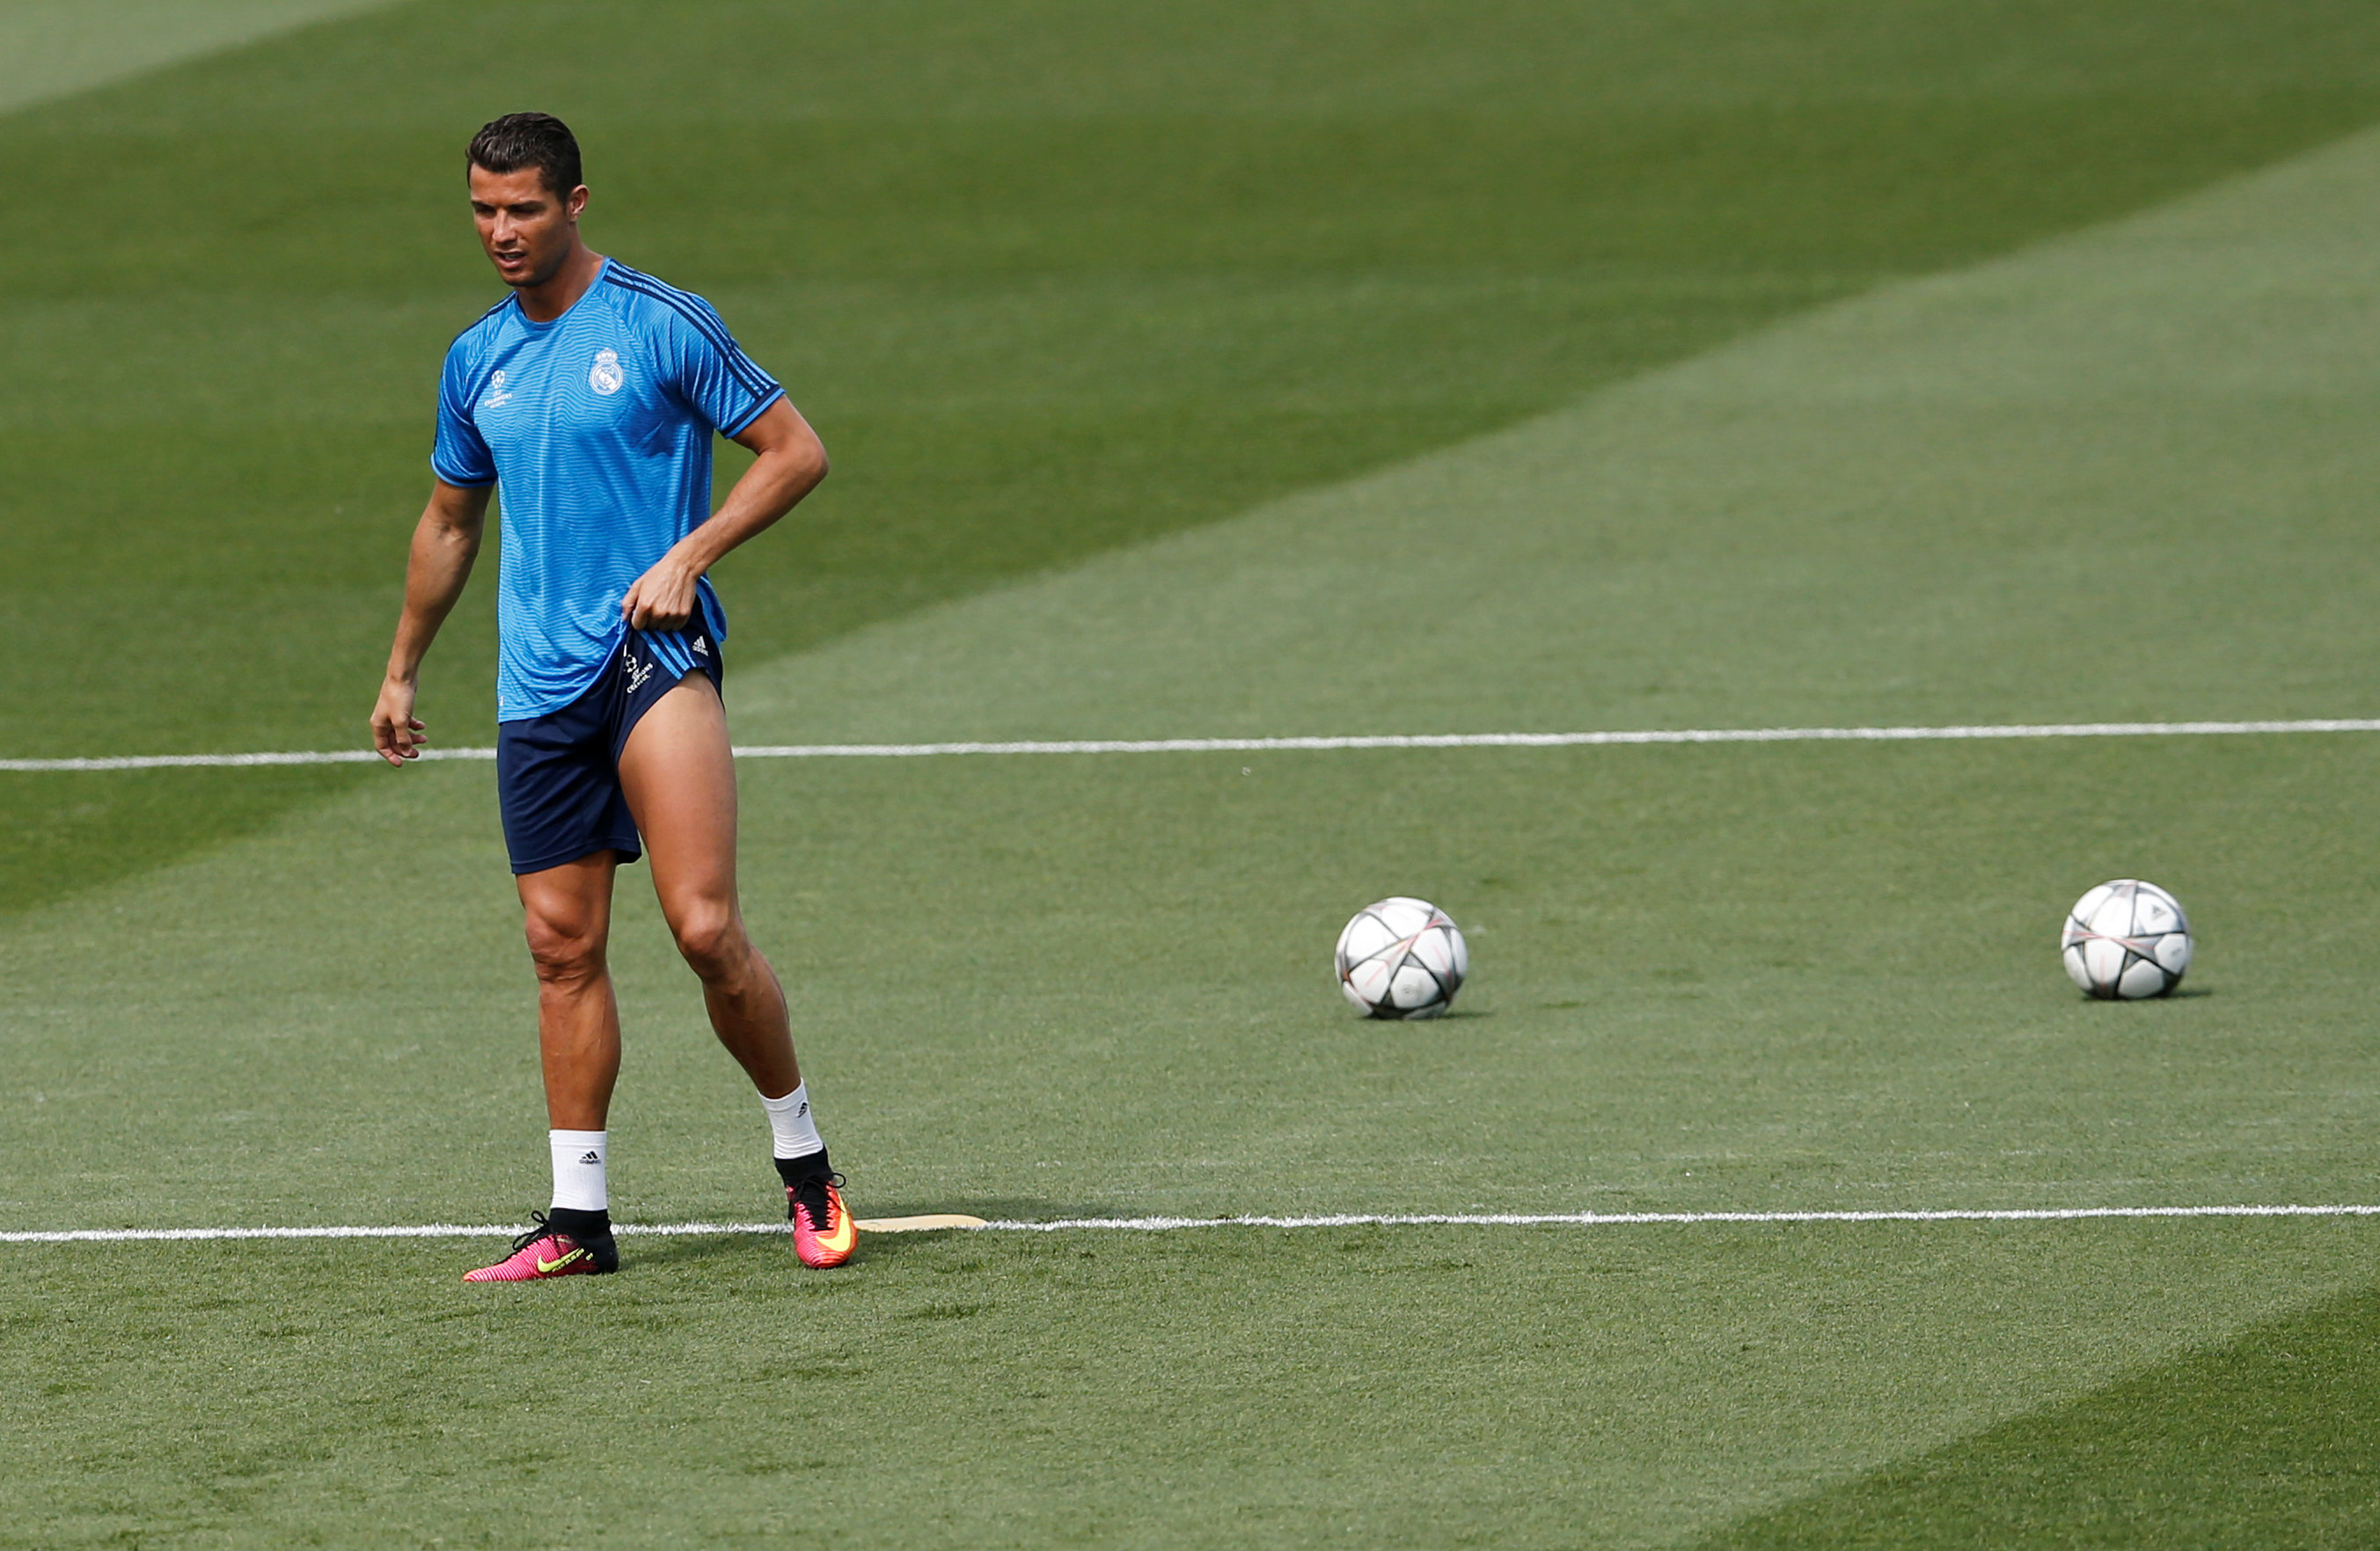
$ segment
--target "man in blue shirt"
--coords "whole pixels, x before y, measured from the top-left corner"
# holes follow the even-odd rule
[[[710,304],[589,250],[577,229],[587,199],[576,139],[551,115],[515,113],[483,127],[467,152],[471,203],[483,248],[513,293],[454,341],[441,374],[431,497],[412,538],[404,608],[372,722],[376,749],[395,767],[417,757],[425,731],[413,711],[420,661],[469,576],[492,491],[502,488],[498,780],[504,824],[540,985],[539,1023],[554,1181],[552,1204],[503,1260],[464,1279],[506,1281],[613,1271],[618,1260],[607,1208],[608,1109],[620,1063],[620,1027],[605,958],[615,867],[649,850],[656,893],[682,953],[698,976],[716,1035],[751,1076],[767,1113],[798,1258],[813,1267],[843,1264],[856,1242],[798,1072],[782,986],[745,931],[735,882],[735,776],[720,694],[727,620],[706,573],[720,558],[780,518],[827,474],[824,448],[777,383],[742,353]],[[708,510],[714,431],[758,454],[715,514]]]

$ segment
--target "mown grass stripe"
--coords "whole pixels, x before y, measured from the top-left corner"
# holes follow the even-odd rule
[[[1402,734],[1169,739],[970,741],[942,743],[737,745],[733,752],[740,758],[909,757],[978,755],[1047,755],[1296,751],[1463,747],[1534,747],[1756,743],[1934,741],[2380,732],[2380,718],[2270,721],[1651,730],[1541,733]],[[38,772],[100,771],[174,768],[255,767],[373,763],[382,757],[371,750],[348,750],[0,759],[0,771]],[[493,760],[492,746],[421,751],[422,760]]]
[[[2380,1205],[2333,1204],[2151,1206],[1579,1213],[1360,1214],[1207,1217],[1076,1218],[1042,1220],[996,1219],[947,1230],[977,1232],[1044,1232],[1105,1230],[1157,1232],[1215,1228],[1470,1227],[1738,1225],[1907,1222],[2030,1222],[2110,1219],[2353,1218],[2380,1216]],[[495,1237],[515,1234],[518,1225],[431,1224],[389,1226],[234,1227],[168,1229],[99,1229],[0,1231],[0,1242],[19,1243]],[[614,1225],[616,1234],[632,1236],[783,1233],[783,1222],[694,1222]]]

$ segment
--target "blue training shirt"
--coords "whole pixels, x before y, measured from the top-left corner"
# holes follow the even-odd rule
[[[590,288],[559,319],[535,323],[510,297],[455,339],[443,361],[432,470],[450,485],[501,485],[499,721],[542,716],[568,705],[593,685],[624,635],[620,605],[629,587],[676,542],[710,515],[711,432],[735,436],[783,394],[782,387],[742,352],[708,302],[607,259]],[[724,612],[707,576],[698,583],[701,615],[717,639],[726,636]]]

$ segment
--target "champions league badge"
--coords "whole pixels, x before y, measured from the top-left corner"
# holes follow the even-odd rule
[[[598,351],[588,379],[589,387],[599,394],[609,395],[617,393],[624,383],[624,374],[619,363],[619,357],[614,350],[605,348]]]

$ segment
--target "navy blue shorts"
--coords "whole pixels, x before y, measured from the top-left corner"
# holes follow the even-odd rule
[[[617,761],[631,732],[650,707],[697,668],[709,673],[716,688],[724,685],[720,647],[698,612],[679,631],[628,632],[594,685],[570,705],[546,715],[499,723],[496,771],[503,823],[514,874],[538,872],[608,849],[628,864],[641,857],[641,842],[619,782]]]

